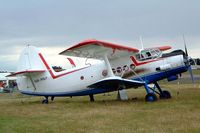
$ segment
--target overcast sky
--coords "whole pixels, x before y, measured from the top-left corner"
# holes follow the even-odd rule
[[[182,35],[185,35],[189,53],[193,57],[200,57],[200,0],[106,0],[108,1],[98,0],[0,0],[0,70],[4,70],[15,71],[17,62],[20,52],[27,44],[34,45],[41,48],[44,54],[51,55],[56,54],[70,46],[86,39],[93,39],[102,40],[138,48],[141,48],[139,37],[142,35],[144,46],[147,47],[166,45],[170,45],[174,48],[172,49],[183,48],[183,42]]]

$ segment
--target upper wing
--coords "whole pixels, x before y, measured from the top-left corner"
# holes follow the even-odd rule
[[[106,42],[95,40],[86,40],[88,41],[84,41],[76,45],[71,47],[60,53],[62,55],[74,56],[78,57],[95,58],[99,59],[100,58],[104,55],[106,54],[109,57],[107,58],[112,58],[119,57],[127,55],[134,53],[139,52],[139,50],[134,48],[129,47],[116,44]]]
[[[105,89],[109,89],[114,90],[119,89],[120,86],[122,86],[126,88],[136,88],[145,84],[144,82],[135,80],[124,79],[120,77],[114,76],[106,78],[105,78],[93,84],[88,86],[90,88]]]
[[[160,47],[156,47],[162,51],[168,50],[171,49],[171,46],[162,46]]]
[[[159,49],[160,51],[164,51],[168,50],[172,48],[171,46],[161,46],[159,47],[147,48],[144,49]]]

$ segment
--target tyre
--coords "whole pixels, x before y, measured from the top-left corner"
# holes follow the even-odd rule
[[[42,104],[48,104],[48,100],[46,99],[45,98],[42,102]]]
[[[170,99],[171,97],[171,95],[169,91],[165,90],[163,90],[162,93],[162,95],[160,95],[160,99]]]
[[[157,97],[154,93],[151,93],[147,94],[145,98],[146,102],[152,102],[157,101]]]

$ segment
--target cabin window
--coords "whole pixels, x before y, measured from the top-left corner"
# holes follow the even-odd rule
[[[66,70],[64,69],[60,66],[52,66],[53,70],[56,72],[60,72]]]
[[[137,60],[142,61],[156,58],[160,56],[161,55],[161,51],[158,49],[150,49],[146,50],[143,50],[141,51],[137,54],[135,56]]]

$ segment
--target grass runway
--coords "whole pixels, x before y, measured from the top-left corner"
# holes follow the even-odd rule
[[[186,133],[190,132],[199,133],[200,131],[200,89],[198,83],[194,86],[190,84],[161,84],[162,88],[166,88],[172,93],[172,99],[166,100],[159,100],[153,103],[148,103],[144,101],[145,92],[144,89],[131,89],[127,91],[130,100],[126,101],[117,101],[116,99],[117,93],[115,92],[104,95],[103,94],[95,95],[95,102],[91,103],[88,97],[59,98],[55,98],[55,100],[47,105],[41,104],[42,97],[31,97],[22,95],[16,92],[11,94],[5,93],[0,93],[0,133],[69,133],[131,133],[135,132],[140,133],[140,132],[147,133],[145,132],[160,133],[175,133],[179,132]]]

